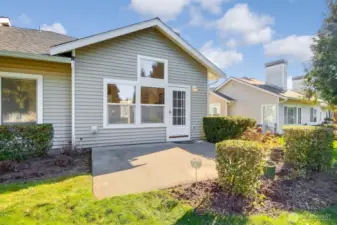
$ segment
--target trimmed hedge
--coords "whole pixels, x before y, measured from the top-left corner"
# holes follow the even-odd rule
[[[263,173],[263,165],[265,164],[263,151],[265,150],[262,145],[257,142],[252,141],[236,140],[225,140],[227,141],[220,142],[216,144],[216,168],[218,172],[218,176],[219,184],[224,190],[229,192],[235,195],[239,195],[248,196],[256,194],[260,184],[259,180]]]
[[[203,120],[203,127],[206,139],[209,142],[215,143],[220,141],[237,138],[243,134],[248,127],[252,128],[256,126],[256,120],[254,119],[242,117],[204,117]]]
[[[310,171],[319,171],[326,170],[332,166],[333,158],[333,146],[334,136],[333,129],[317,126],[284,126],[284,132],[285,160],[294,165],[296,169]]]
[[[23,125],[0,125],[0,160],[21,160],[28,156],[38,156],[45,155],[50,148],[51,150],[54,132],[52,124],[27,124]]]

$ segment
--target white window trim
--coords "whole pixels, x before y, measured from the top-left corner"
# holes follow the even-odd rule
[[[278,124],[278,104],[262,104],[261,107],[261,112],[260,116],[261,120],[261,124],[263,125],[264,119],[264,107],[267,106],[276,106],[276,115],[275,113],[276,121],[276,127]]]
[[[137,79],[142,86],[155,87],[165,87],[166,89],[168,82],[168,61],[165,59],[150,57],[141,55],[137,55]],[[156,61],[159,62],[164,63],[164,79],[148,78],[141,77],[141,62],[140,64],[141,59],[148,60]]]
[[[27,79],[33,80],[37,80],[37,121],[35,121],[39,124],[42,124],[43,122],[43,77],[42,75],[30,74],[20,73],[4,72],[0,72],[0,126],[2,123],[2,104],[1,106],[2,100],[2,93],[1,86],[2,88],[1,82],[1,78],[3,77],[8,78]]]
[[[289,124],[287,120],[287,123],[283,123],[286,125],[302,125],[303,123],[303,107],[300,107],[292,105],[285,105],[284,108],[286,107],[289,108],[295,108],[296,110],[296,117],[295,122],[297,122],[293,124]],[[301,123],[299,123],[299,115],[298,117],[299,113],[298,115],[299,112],[299,109],[301,109]],[[285,121],[285,116],[287,115],[284,115],[284,119]],[[284,113],[284,110],[283,111]]]
[[[103,127],[104,129],[127,128],[136,128],[159,127],[165,127],[167,126],[167,122],[168,120],[166,116],[167,106],[166,102],[167,102],[166,98],[167,94],[167,88],[165,88],[165,104],[161,105],[153,104],[141,104],[141,87],[145,85],[140,85],[140,82],[127,80],[123,80],[104,78],[103,81]],[[107,85],[110,84],[117,84],[132,85],[136,87],[136,103],[131,105],[135,105],[136,109],[135,110],[135,123],[133,124],[108,124],[108,115],[107,111],[108,107],[107,96]],[[164,123],[142,123],[141,120],[141,106],[143,105],[154,106],[160,106],[164,107]],[[148,85],[147,85],[147,87],[153,87]]]
[[[219,112],[218,113],[220,117],[221,115],[221,107],[220,103],[214,103],[210,104],[209,112],[210,110],[209,114],[212,116],[214,116],[213,112],[211,112],[211,109],[213,109],[213,107],[218,107]]]

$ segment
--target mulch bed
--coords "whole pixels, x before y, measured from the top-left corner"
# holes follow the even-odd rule
[[[233,196],[221,190],[216,180],[212,180],[200,182],[190,185],[180,186],[170,189],[171,194],[176,198],[184,201],[189,204],[194,208],[196,213],[203,214],[209,212],[219,213],[224,215],[237,214],[243,215],[262,214],[260,213],[276,216],[282,211],[307,210],[312,211],[327,207],[333,204],[337,204],[337,168],[328,172],[314,173],[309,175],[305,178],[291,178],[290,172],[287,172],[287,167],[280,163],[277,169],[277,175],[275,180],[262,179],[260,188],[257,197],[253,199],[245,198],[241,196]]]
[[[59,154],[53,155],[49,155],[41,157],[36,157],[32,158],[19,162],[14,162],[14,168],[11,168],[11,171],[0,174],[0,183],[6,183],[22,181],[39,180],[48,179],[57,177],[68,176],[90,173],[91,169],[91,154],[90,150],[85,150],[69,156]]]

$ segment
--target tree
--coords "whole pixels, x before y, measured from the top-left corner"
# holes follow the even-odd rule
[[[331,105],[337,105],[337,3],[333,0],[329,0],[328,4],[329,8],[329,15],[325,19],[322,27],[319,31],[316,38],[314,38],[314,42],[312,46],[312,50],[314,55],[312,63],[312,68],[307,74],[305,79],[306,83],[306,94],[308,98],[317,97],[319,92],[319,97],[327,101]]]

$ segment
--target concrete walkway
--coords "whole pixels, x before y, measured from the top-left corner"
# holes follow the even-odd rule
[[[217,178],[217,174],[214,161],[215,155],[214,144],[204,142],[198,143],[168,143],[109,148],[99,148],[93,149],[92,154],[93,184],[93,191],[96,198],[100,199],[108,197],[144,192],[172,187],[177,185],[191,183],[195,182],[195,170],[191,166],[191,160],[197,158],[202,159],[202,165],[198,172],[198,181]]]

